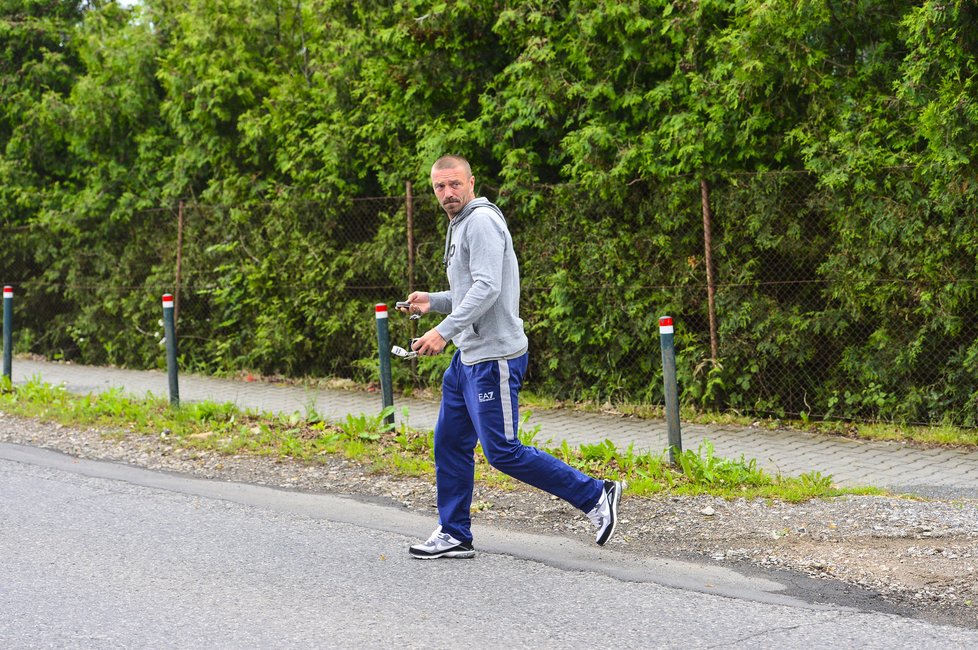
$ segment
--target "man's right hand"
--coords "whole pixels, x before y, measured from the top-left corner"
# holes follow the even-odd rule
[[[448,344],[443,337],[434,329],[430,329],[424,334],[412,342],[412,350],[416,351],[419,355],[428,356],[440,354]]]
[[[409,306],[407,312],[410,314],[426,314],[430,309],[430,300],[428,292],[411,292],[407,299]]]

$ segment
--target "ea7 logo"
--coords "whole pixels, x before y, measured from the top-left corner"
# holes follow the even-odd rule
[[[494,400],[494,391],[490,391],[488,392],[483,392],[479,393],[479,402],[486,402]]]

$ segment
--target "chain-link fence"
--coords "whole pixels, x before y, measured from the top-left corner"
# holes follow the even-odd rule
[[[613,198],[562,187],[493,198],[505,209],[524,275],[521,307],[531,344],[530,389],[558,399],[661,404],[662,392],[657,317],[674,316],[681,396],[686,405],[771,416],[860,418],[974,426],[978,420],[978,327],[974,323],[976,268],[975,209],[967,192],[950,211],[935,212],[911,170],[896,169],[871,186],[830,186],[805,173],[742,174],[711,182],[682,177],[665,183],[635,183]],[[182,368],[211,373],[253,372],[290,377],[348,377],[360,381],[376,380],[375,303],[394,303],[413,289],[446,289],[442,255],[447,218],[425,187],[418,196],[312,201],[287,200],[242,206],[218,206],[187,202],[160,209],[135,211],[124,218],[85,221],[72,215],[8,232],[2,280],[16,288],[16,351],[88,363],[162,368],[160,295],[175,294]],[[447,357],[395,365],[395,383],[405,390],[437,384]],[[390,322],[393,342],[403,345],[434,317],[416,323],[394,314]]]

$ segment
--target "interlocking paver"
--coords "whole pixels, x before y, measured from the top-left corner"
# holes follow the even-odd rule
[[[756,459],[758,467],[775,474],[798,475],[813,471],[832,476],[836,484],[850,486],[872,485],[920,494],[978,498],[978,452],[949,449],[918,449],[897,443],[863,441],[801,432],[721,425],[682,424],[682,448],[696,450],[708,439],[718,457]],[[180,377],[180,395],[183,402],[204,401],[231,402],[241,408],[280,413],[317,413],[329,421],[342,422],[349,416],[376,415],[382,408],[382,397],[376,393],[249,382],[189,375]],[[523,429],[536,432],[535,445],[559,446],[564,441],[571,445],[598,444],[610,439],[620,450],[632,446],[634,453],[663,453],[668,443],[666,422],[594,413],[581,413],[563,409],[533,409]],[[34,377],[77,393],[95,393],[115,388],[137,396],[149,395],[168,396],[167,374],[157,371],[136,371],[14,359],[12,380],[20,384]],[[433,429],[438,413],[438,403],[419,399],[396,397],[395,419],[403,420],[402,409],[407,408],[406,422],[415,429]]]

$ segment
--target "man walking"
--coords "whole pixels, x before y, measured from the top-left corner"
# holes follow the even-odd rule
[[[518,437],[518,396],[528,359],[528,343],[519,314],[519,270],[510,232],[500,209],[484,198],[474,196],[475,179],[466,160],[458,156],[444,156],[435,162],[430,173],[434,194],[450,219],[444,255],[450,290],[439,292],[413,292],[408,298],[408,312],[422,314],[432,312],[446,315],[442,321],[419,337],[411,347],[422,356],[440,354],[450,339],[458,347],[443,378],[442,399],[434,434],[437,499],[440,525],[426,542],[409,547],[410,555],[421,559],[474,557],[470,513],[474,484],[474,448],[479,441],[489,463],[504,473],[561,498],[586,513],[597,528],[596,543],[604,546],[615,530],[622,482],[594,479],[543,451],[522,444]]]

